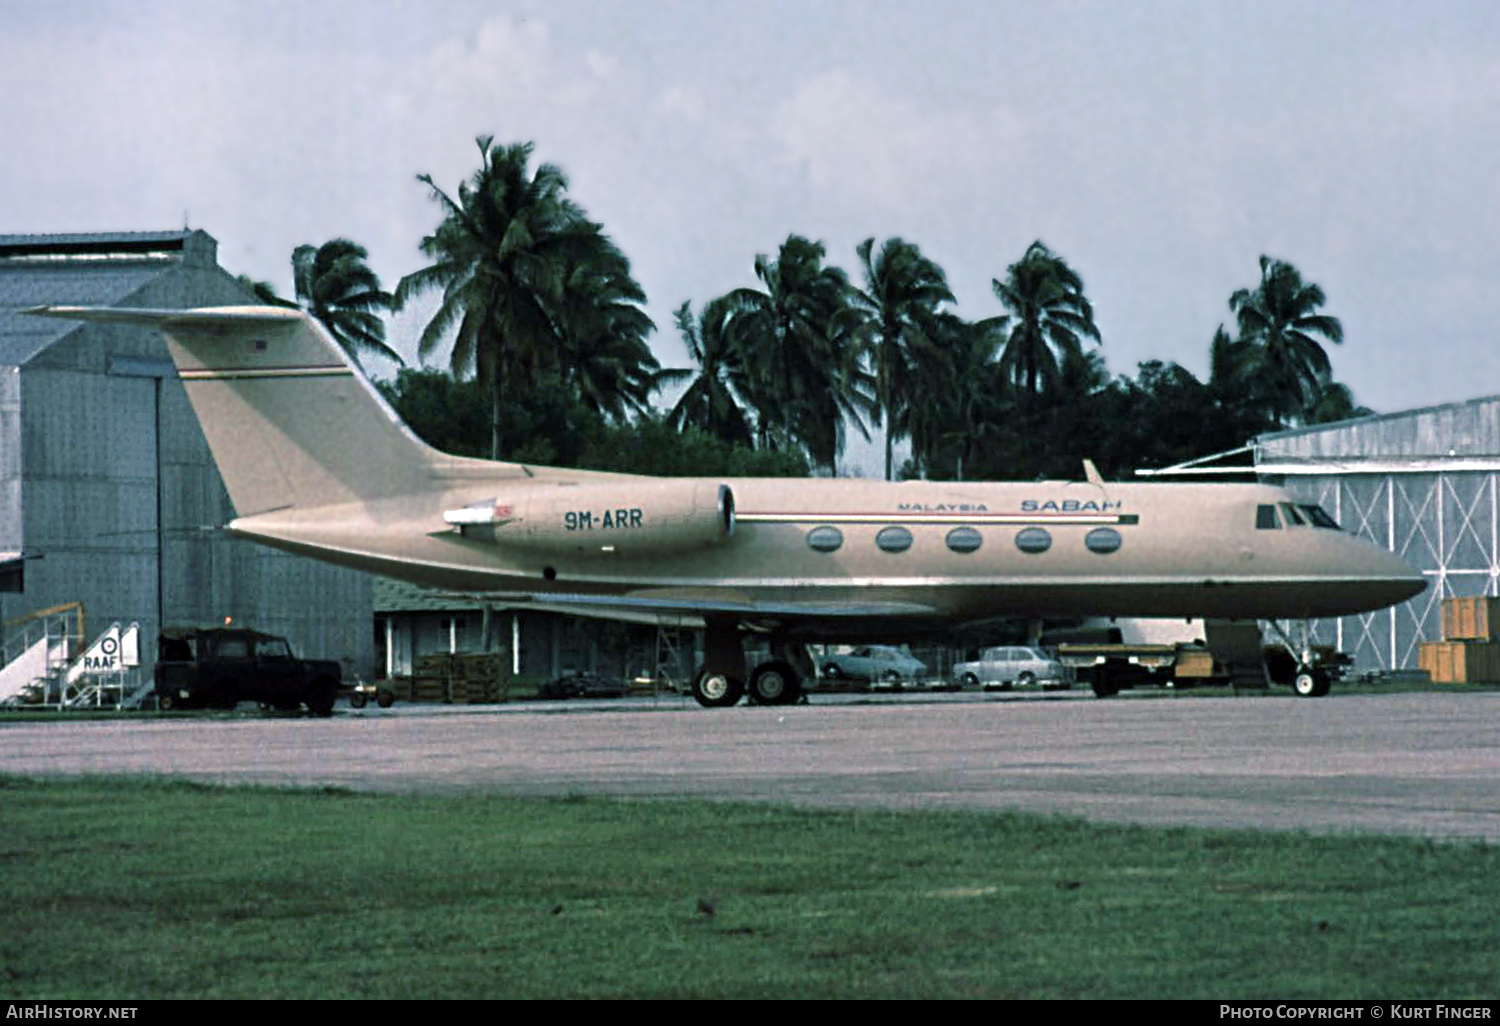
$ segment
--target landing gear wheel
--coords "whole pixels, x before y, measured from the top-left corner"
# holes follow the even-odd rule
[[[713,708],[734,706],[744,694],[744,683],[727,674],[705,670],[698,674],[692,685],[692,695],[701,706]]]
[[[751,675],[748,693],[751,703],[761,705],[783,705],[794,704],[800,696],[802,688],[795,670],[788,662],[777,660],[759,665]]]
[[[1293,690],[1300,697],[1323,697],[1329,693],[1331,686],[1331,681],[1326,671],[1317,668],[1299,667],[1293,682]]]

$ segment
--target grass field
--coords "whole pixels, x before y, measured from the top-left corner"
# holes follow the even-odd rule
[[[45,782],[0,778],[5,824],[0,844],[0,998],[855,998],[1481,998],[1500,996],[1500,848],[1413,840],[1114,827],[1010,814],[815,812],[726,804],[403,796],[204,786],[158,781]]]

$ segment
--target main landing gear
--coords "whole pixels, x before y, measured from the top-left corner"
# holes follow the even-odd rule
[[[802,681],[811,675],[811,664],[802,648],[773,640],[772,659],[756,666],[746,678],[745,663],[738,625],[735,621],[710,618],[706,624],[704,665],[692,683],[692,695],[699,704],[711,708],[734,706],[747,694],[752,704],[767,705],[790,705],[799,701],[803,692]],[[799,670],[795,664],[799,655],[806,666]]]

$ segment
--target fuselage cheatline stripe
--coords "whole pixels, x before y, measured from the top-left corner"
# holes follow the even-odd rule
[[[1010,514],[986,513],[931,514],[893,511],[879,514],[753,513],[736,512],[736,521],[744,523],[870,524],[906,523],[956,525],[981,523],[1005,525],[1036,524],[1116,525],[1136,522],[1125,515],[1019,513]]]

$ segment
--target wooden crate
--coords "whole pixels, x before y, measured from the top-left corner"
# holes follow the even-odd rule
[[[1419,651],[1419,668],[1426,671],[1434,682],[1455,683],[1500,682],[1500,642],[1459,641],[1422,642]]]
[[[1443,601],[1441,612],[1443,641],[1500,641],[1500,598],[1480,596],[1447,598]]]
[[[1215,676],[1215,669],[1213,653],[1205,649],[1203,650],[1188,650],[1179,652],[1175,666],[1174,676],[1179,679],[1208,679]]]
[[[411,701],[476,704],[507,701],[508,697],[511,658],[508,647],[488,653],[432,653],[421,656],[416,660],[416,672],[412,678],[409,690]]]

